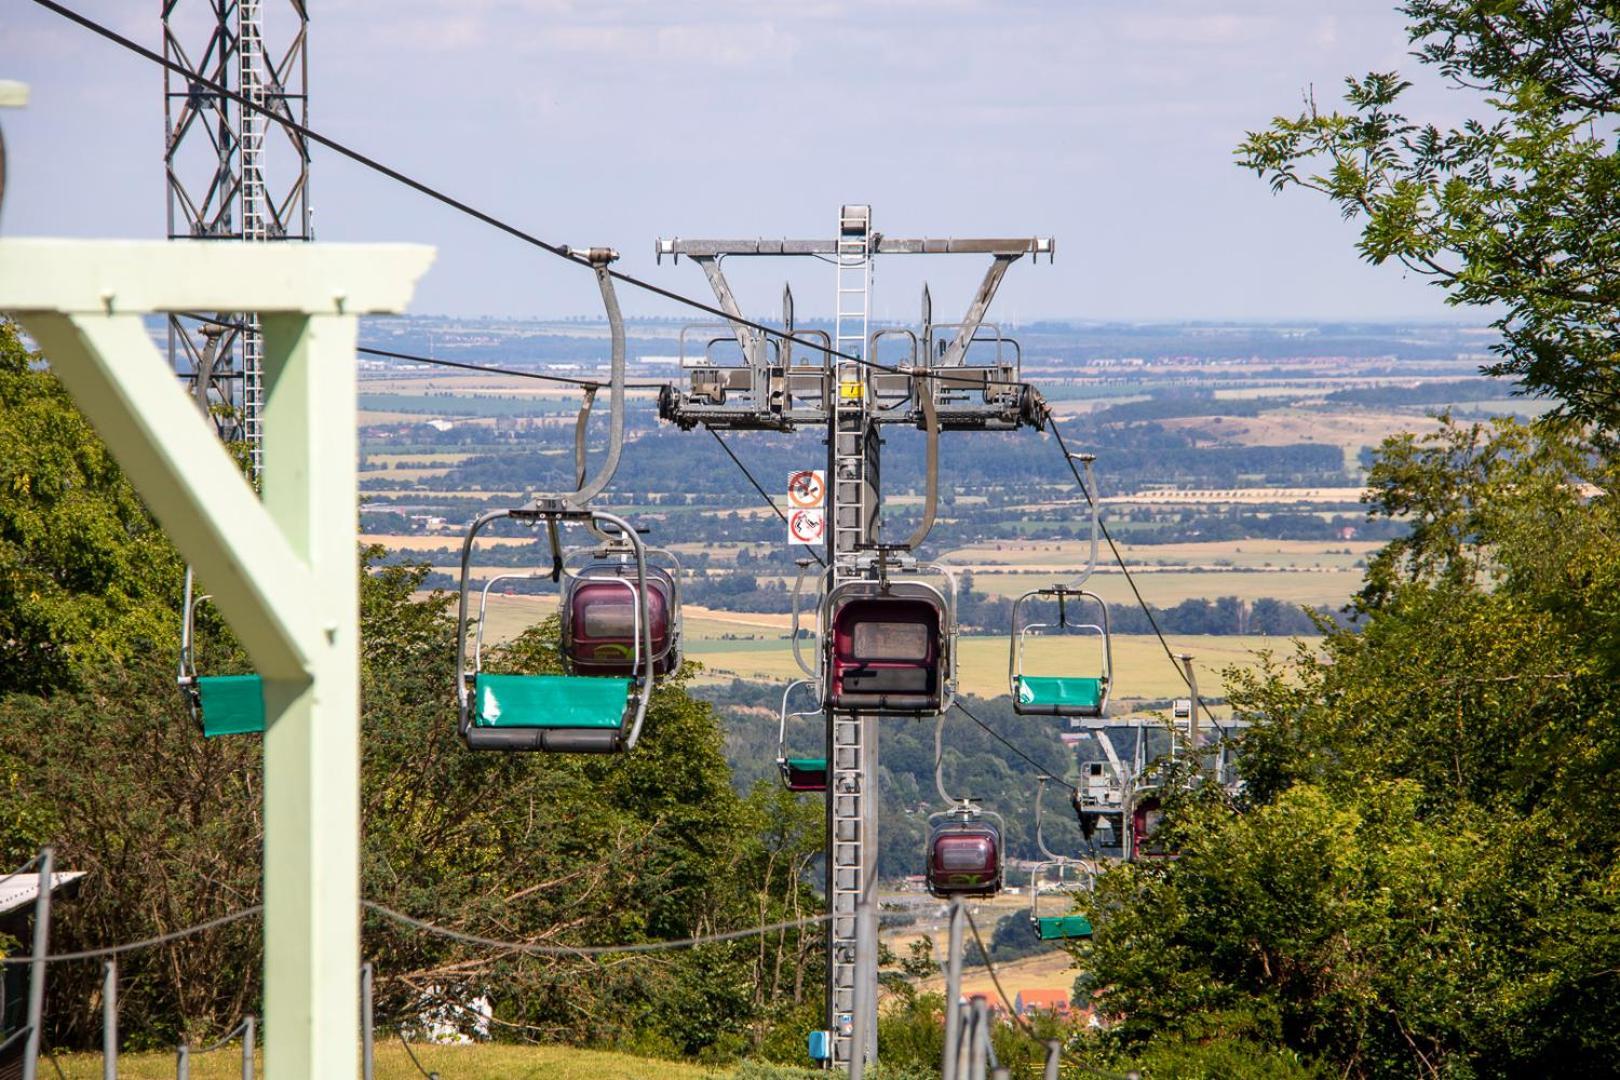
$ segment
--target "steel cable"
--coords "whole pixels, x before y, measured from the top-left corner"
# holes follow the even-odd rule
[[[34,3],[149,61],[186,78],[195,93],[199,88],[217,94],[244,109],[256,112],[291,133],[323,147],[465,215],[553,255],[580,266],[591,267],[591,262],[565,245],[553,243],[480,209],[292,119],[144,46],[106,26],[54,0],[33,0]],[[606,268],[605,273],[617,281],[771,337],[871,369],[909,375],[905,369],[852,355],[749,319],[627,273]],[[985,380],[936,373],[930,377],[963,385],[1029,387],[1025,381]]]
[[[721,447],[742,472],[757,492],[765,499],[766,503],[784,524],[789,524],[786,514],[775,504],[774,500],[742,462],[729,445],[712,426],[705,425],[705,429],[709,431]],[[821,566],[825,567],[825,560],[809,544],[803,545]]]
[[[75,952],[52,954],[40,958],[43,962],[50,963],[101,958],[158,946],[261,914],[264,910],[263,905],[256,905],[189,927],[147,939],[100,948]],[[34,958],[30,956],[0,958],[0,965],[22,965],[34,962]]]
[[[960,698],[953,699],[953,705],[979,727],[1041,773],[1072,792],[1079,791],[1075,786],[1044,766],[977,717],[962,704]]]
[[[686,938],[624,945],[596,946],[554,946],[489,938],[439,926],[372,901],[362,901],[365,908],[403,925],[467,944],[537,955],[572,956],[594,956],[656,952],[695,947],[707,944],[744,939],[788,929],[804,928],[824,923],[833,918],[829,913],[739,930]]]
[[[1114,558],[1172,667],[1191,692],[1192,685],[1170,646],[1151,607],[1147,604],[1107,525],[1099,519],[1101,532]],[[1048,416],[1047,427],[1054,436],[1065,461],[1089,507],[1093,505],[1093,497],[1068,451],[1066,444],[1054,418]],[[1200,699],[1199,704],[1204,714],[1219,733],[1222,742],[1230,742],[1230,736],[1226,727],[1217,720],[1207,705]]]
[[[603,381],[569,376],[563,376],[498,366],[445,359],[356,345],[357,353],[430,365],[578,386],[583,388],[600,389],[607,384]],[[245,324],[195,312],[175,313],[187,319],[236,330],[247,330]],[[625,384],[627,389],[662,389],[666,383],[641,382]]]

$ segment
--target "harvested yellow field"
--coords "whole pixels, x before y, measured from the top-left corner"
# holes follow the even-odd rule
[[[442,533],[421,535],[387,534],[362,534],[359,539],[361,544],[380,544],[393,550],[408,551],[432,551],[442,549],[459,550],[463,539],[459,533]],[[476,545],[478,549],[519,546],[533,544],[533,538],[515,537],[492,537],[481,537]]]
[[[363,409],[358,411],[357,420],[357,425],[361,427],[376,425],[423,423],[432,417],[425,414],[389,411],[367,410]]]
[[[728,681],[732,678],[780,683],[802,676],[786,640],[706,640],[690,634],[686,655],[705,664],[704,681]],[[1113,650],[1116,702],[1165,699],[1186,693],[1184,683],[1156,639],[1150,635],[1116,635]],[[1217,697],[1225,692],[1220,672],[1229,667],[1252,668],[1258,664],[1258,652],[1265,649],[1281,654],[1293,652],[1293,640],[1255,636],[1176,636],[1169,638],[1172,651],[1192,653],[1202,692]],[[958,681],[960,691],[985,698],[1008,694],[1008,640],[1004,637],[966,637],[959,640]],[[1026,671],[1039,672],[1094,665],[1096,654],[1065,650],[1063,641],[1036,641],[1026,656]]]
[[[1187,599],[1209,599],[1231,595],[1249,601],[1267,597],[1307,606],[1341,607],[1362,586],[1363,574],[1359,569],[1252,570],[1213,568],[1193,571],[1133,567],[1133,575],[1145,601],[1156,607],[1171,607]],[[1051,585],[1063,576],[1050,572],[982,573],[974,575],[974,590],[991,595],[1014,597],[1030,590]],[[1100,571],[1088,583],[1087,588],[1101,596],[1106,603],[1115,608],[1135,607],[1136,601],[1123,574]]]
[[[1164,544],[1120,545],[1121,554],[1132,570],[1164,567],[1323,568],[1344,568],[1380,549],[1381,541],[1323,541],[1248,539],[1239,541],[1213,541]],[[972,570],[1011,568],[1078,570],[1089,557],[1089,544],[1074,542],[1034,541],[1003,541],[969,545],[944,554],[943,559],[954,567]],[[1099,558],[1108,558],[1105,548]]]
[[[366,455],[368,462],[382,465],[389,468],[402,467],[431,467],[455,465],[478,455],[472,452],[458,452],[446,451],[421,454],[397,454],[373,452]]]
[[[1280,446],[1316,442],[1358,450],[1363,446],[1376,446],[1390,435],[1408,431],[1424,433],[1437,429],[1439,423],[1420,414],[1363,410],[1336,410],[1331,413],[1301,409],[1280,409],[1252,417],[1189,417],[1159,421],[1166,429],[1183,431],[1219,442],[1250,446]]]
[[[1326,504],[1359,503],[1365,489],[1349,487],[1323,487],[1315,488],[1160,489],[1148,490],[1126,495],[1105,496],[1100,502],[1104,505],[1163,506],[1210,505],[1266,505],[1295,503],[1306,504]]]

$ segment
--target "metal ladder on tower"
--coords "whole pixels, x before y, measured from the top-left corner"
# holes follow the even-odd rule
[[[854,1046],[856,987],[865,974],[857,963],[858,910],[870,869],[867,758],[862,717],[846,713],[831,713],[829,791],[831,840],[829,958],[829,990],[831,1018],[831,1067],[844,1069],[861,1050]],[[835,383],[833,464],[832,579],[835,585],[856,572],[854,563],[860,545],[870,541],[871,512],[867,455],[869,395],[865,365],[834,356]],[[869,243],[871,219],[870,206],[849,205],[841,207],[837,243],[835,350],[847,357],[866,358],[871,270]]]
[[[871,264],[868,242],[870,234],[870,206],[845,206],[841,208],[836,252],[837,274],[835,350],[844,356],[834,357],[836,392],[834,405],[837,441],[834,451],[835,476],[833,534],[835,552],[841,562],[854,554],[857,545],[866,541],[869,517],[865,440],[869,394],[865,365],[843,357],[866,358]]]
[[[243,241],[262,241],[267,239],[263,153],[266,124],[264,112],[266,63],[264,50],[261,0],[238,0],[238,52],[240,93],[257,108],[242,108],[240,116],[239,159],[241,178],[240,198]],[[262,472],[263,350],[262,330],[256,313],[243,313],[241,334],[243,367],[241,428],[254,478]]]

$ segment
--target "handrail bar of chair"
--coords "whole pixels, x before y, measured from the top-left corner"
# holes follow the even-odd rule
[[[802,686],[810,687],[814,685],[812,680],[804,679],[790,681],[784,690],[780,711],[778,749],[777,762],[780,766],[786,762],[785,738],[786,724],[789,717],[817,715],[811,712],[796,712],[790,713],[788,707],[791,695],[795,688]]]
[[[475,671],[481,670],[481,646],[483,641],[488,597],[490,590],[498,581],[509,579],[530,579],[547,576],[543,571],[526,571],[498,574],[488,579],[482,588],[474,643],[473,662]]]
[[[470,567],[471,557],[477,535],[486,526],[495,521],[512,516],[512,509],[499,509],[486,512],[475,519],[464,538],[460,560],[460,577],[458,595],[456,672],[457,676],[458,730],[464,737],[471,726],[471,711],[467,685],[466,646]]]

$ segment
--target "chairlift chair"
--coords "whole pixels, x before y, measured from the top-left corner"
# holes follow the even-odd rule
[[[634,549],[615,537],[606,546],[572,552],[564,559],[561,605],[562,649],[571,671],[583,675],[632,676],[638,671],[635,659],[637,614],[636,605],[621,585],[636,566]],[[647,563],[646,615],[652,645],[654,673],[659,679],[678,670],[682,660],[682,626],[679,561],[667,549],[644,547]],[[568,570],[567,562],[583,553],[592,561],[577,571]],[[664,566],[649,561],[654,557],[664,560]]]
[[[256,674],[216,675],[197,675],[194,656],[196,608],[209,596],[194,594],[194,578],[191,568],[187,567],[184,582],[181,646],[178,668],[178,684],[188,711],[205,737],[263,732],[266,726],[262,677]]]
[[[487,512],[474,522],[463,543],[459,596],[457,646],[459,730],[470,749],[483,750],[610,753],[631,750],[638,739],[656,674],[656,653],[653,641],[648,567],[643,542],[625,520],[604,511],[571,507],[560,500],[537,500],[525,508]],[[596,606],[610,603],[630,608],[630,651],[628,673],[607,675],[580,670],[566,648],[559,650],[563,674],[499,674],[482,671],[481,622],[469,665],[467,648],[471,558],[477,534],[490,523],[506,518],[549,527],[556,552],[557,525],[568,522],[610,526],[629,549],[629,563],[618,577],[569,578],[592,587],[579,618],[592,619]],[[593,652],[587,667],[600,667]],[[564,605],[574,598],[563,592]]]
[[[1094,929],[1088,917],[1080,914],[1043,915],[1040,910],[1040,886],[1049,867],[1059,867],[1060,877],[1064,868],[1072,864],[1072,860],[1060,859],[1053,861],[1044,861],[1037,863],[1031,872],[1030,883],[1031,898],[1030,923],[1040,941],[1054,941],[1091,938]]]
[[[1014,711],[1019,715],[1042,715],[1099,718],[1105,715],[1112,681],[1111,638],[1106,603],[1094,593],[1061,585],[1024,592],[1013,604],[1013,634],[1009,674]],[[1084,670],[1086,674],[1031,674],[1025,671],[1027,644],[1031,637],[1074,639],[1094,638],[1100,643],[1100,658],[1092,667],[1066,666],[1067,671]],[[1035,600],[1055,600],[1059,610],[1055,622],[1020,622],[1020,615],[1026,603]],[[1094,605],[1098,614],[1095,622],[1074,622],[1068,608],[1076,602]]]
[[[1137,800],[1132,810],[1130,823],[1132,844],[1131,849],[1133,859],[1174,859],[1178,853],[1165,847],[1157,837],[1164,815],[1161,799],[1157,795]]]
[[[777,762],[778,771],[787,790],[795,792],[825,792],[828,786],[828,761],[826,757],[788,757],[786,751],[786,729],[790,719],[813,717],[820,718],[822,713],[819,707],[812,710],[790,711],[790,701],[796,688],[805,688],[810,690],[818,704],[820,696],[811,680],[803,679],[791,682],[785,690],[781,703]]]
[[[957,807],[930,815],[926,880],[928,891],[936,897],[988,896],[1000,893],[1004,883],[1003,837],[1004,823],[1000,815],[982,809],[964,799]]]
[[[1009,661],[1009,686],[1016,714],[1099,718],[1105,715],[1112,682],[1112,656],[1108,609],[1101,597],[1083,587],[1096,569],[1099,546],[1100,518],[1090,454],[1075,455],[1083,462],[1091,511],[1090,555],[1087,566],[1076,580],[1026,592],[1013,603]],[[1080,650],[1065,653],[1064,662],[1057,674],[1031,674],[1025,670],[1029,638],[1042,637],[1079,641],[1095,637],[1099,644],[1099,658],[1091,663],[1079,659]],[[1021,615],[1026,605],[1037,600],[1057,603],[1056,621],[1024,621]],[[1071,618],[1070,604],[1096,608],[1095,621]]]
[[[926,882],[930,893],[937,897],[994,895],[1002,890],[1004,877],[1004,821],[999,815],[983,810],[967,797],[955,798],[946,790],[943,773],[943,729],[947,716],[941,712],[935,726],[935,774],[936,788],[942,800],[950,809],[930,815],[926,855]]]
[[[677,575],[659,574],[649,569],[646,546],[634,528],[622,518],[588,505],[612,481],[624,447],[626,337],[609,267],[618,254],[607,247],[565,251],[593,267],[610,327],[610,438],[605,457],[593,476],[586,473],[586,429],[597,386],[588,384],[575,427],[576,491],[565,495],[537,498],[520,508],[487,512],[473,522],[462,546],[457,631],[458,730],[471,750],[611,753],[631,750],[638,740],[661,659],[668,670],[678,663],[679,615]],[[562,674],[496,674],[482,671],[481,633],[469,666],[467,650],[471,558],[479,531],[505,517],[547,530],[552,550],[552,580],[559,582],[563,635],[559,650]],[[583,525],[607,545],[610,552],[578,574],[568,574],[559,530],[565,524]],[[655,627],[653,593],[660,597]]]
[[[852,579],[831,588],[823,599],[825,697],[832,709],[918,716],[936,715],[948,709],[954,696],[955,580],[940,567],[922,568],[943,574],[950,587],[945,591],[912,575],[882,569],[878,579]]]
[[[1092,935],[1092,926],[1088,918],[1078,914],[1052,915],[1041,915],[1039,906],[1040,886],[1048,867],[1057,866],[1061,880],[1064,869],[1071,865],[1079,865],[1078,861],[1053,853],[1044,842],[1043,827],[1043,798],[1048,777],[1042,775],[1038,780],[1036,803],[1035,837],[1037,848],[1045,858],[1032,869],[1030,880],[1031,902],[1029,919],[1040,941],[1088,938]]]

